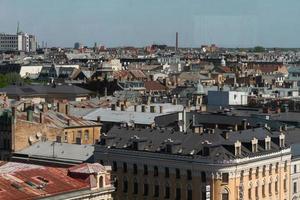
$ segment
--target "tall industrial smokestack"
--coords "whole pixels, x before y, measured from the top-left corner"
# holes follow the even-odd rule
[[[178,49],[178,32],[176,32],[176,45],[175,50],[177,53]]]

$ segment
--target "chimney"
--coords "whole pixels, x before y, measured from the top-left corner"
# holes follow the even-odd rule
[[[228,131],[223,131],[221,135],[225,138],[224,139],[228,140],[229,136],[229,135]]]
[[[246,130],[247,128],[247,121],[248,120],[244,119],[242,121],[242,126],[243,130]]]
[[[33,111],[31,110],[27,110],[27,121],[28,121],[32,122],[33,120]]]
[[[128,107],[128,102],[126,98],[124,101],[124,106],[127,107]]]
[[[159,106],[160,112],[161,113],[163,113],[163,106],[161,105]]]
[[[65,114],[68,115],[70,114],[70,108],[69,104],[66,104],[65,107]]]
[[[70,126],[71,124],[71,119],[67,119],[67,126]]]
[[[48,111],[48,107],[47,103],[44,102],[42,105],[42,112],[47,112]]]
[[[116,104],[117,107],[121,106],[120,105],[120,100],[118,100]]]
[[[172,100],[173,105],[177,105],[177,98],[175,96]]]
[[[199,125],[199,133],[202,134],[203,134],[204,129],[203,126],[204,125]]]
[[[41,112],[39,114],[40,118],[39,116],[40,122],[41,124],[44,123],[44,114],[45,113]]]
[[[151,101],[151,97],[149,96],[147,96],[147,105],[150,105]]]
[[[101,121],[101,117],[99,116],[97,116],[97,122],[100,123]]]
[[[123,104],[121,104],[121,111],[125,111],[125,105]]]
[[[200,127],[198,126],[194,126],[193,128],[193,132],[199,134],[200,132]]]

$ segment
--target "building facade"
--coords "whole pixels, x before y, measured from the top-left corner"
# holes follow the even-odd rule
[[[116,128],[101,138],[100,145],[96,145],[94,155],[97,162],[111,165],[116,188],[115,199],[164,199],[189,200],[198,199],[205,200],[212,199],[217,200],[246,199],[290,199],[290,180],[289,176],[291,159],[290,148],[285,147],[284,133],[270,135],[263,129],[259,129],[247,131],[226,133],[208,132],[201,134],[189,133],[185,134],[169,131],[153,130],[149,129],[148,131],[120,129]]]
[[[4,33],[0,34],[0,51],[20,51],[31,52],[35,52],[37,47],[37,41],[35,36],[34,35],[30,35],[26,33],[10,34],[2,34]]]

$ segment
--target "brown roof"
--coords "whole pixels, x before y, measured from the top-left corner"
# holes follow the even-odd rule
[[[147,91],[166,91],[167,89],[168,88],[157,81],[146,81],[144,82],[146,90]]]

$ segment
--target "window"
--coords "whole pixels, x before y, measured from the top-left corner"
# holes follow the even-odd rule
[[[191,185],[188,185],[187,188],[187,200],[192,200],[192,189]]]
[[[255,189],[255,194],[257,200],[258,198],[258,186],[256,186]]]
[[[134,194],[138,194],[138,184],[136,180],[134,180],[133,188],[133,192]]]
[[[84,132],[84,138],[85,140],[89,140],[89,132],[90,131],[86,130]]]
[[[68,142],[68,133],[66,131],[64,134],[64,141],[67,142]]]
[[[272,183],[270,181],[269,186],[269,194],[271,197],[272,193]]]
[[[123,192],[126,193],[128,192],[128,183],[127,179],[124,179],[123,182]]]
[[[224,188],[222,192],[222,200],[229,200],[229,194],[228,190]]]
[[[144,196],[148,196],[148,190],[149,186],[148,183],[144,183]]]
[[[167,167],[165,167],[165,177],[168,178],[169,178],[170,174],[169,173],[169,168]]]
[[[287,172],[287,161],[285,161],[284,166],[284,171]]]
[[[229,178],[229,174],[227,173],[222,173],[222,183],[224,184],[228,184]]]
[[[155,177],[158,176],[158,167],[156,166],[154,166],[154,175]]]
[[[165,186],[165,198],[168,199],[170,198],[170,188],[168,184]]]
[[[259,176],[259,167],[257,167],[256,170],[256,174],[255,175],[257,179]]]
[[[297,182],[294,182],[293,185],[293,193],[297,193]]]
[[[177,167],[176,169],[176,178],[179,179],[180,179],[180,171]]]
[[[257,152],[257,143],[253,143],[252,146],[252,151],[253,153]]]
[[[277,161],[275,171],[277,174],[279,170],[279,163]]]
[[[103,180],[103,176],[100,176],[99,181],[99,186],[101,189],[104,185]]]
[[[241,147],[239,146],[238,145],[235,149],[235,155],[237,156],[241,154]]]
[[[297,165],[294,165],[294,173],[297,173]]]
[[[204,184],[206,181],[206,173],[202,171],[201,174],[201,180]]]
[[[144,175],[148,175],[148,169],[147,165],[144,165]]]
[[[241,183],[244,179],[244,170],[241,171],[240,179]]]
[[[262,185],[262,196],[265,197],[265,185]]]
[[[181,199],[181,189],[180,188],[176,188],[176,198],[174,199],[179,200]]]
[[[265,178],[266,174],[266,166],[264,164],[263,168],[263,172],[262,173]]]
[[[187,170],[187,178],[188,180],[192,180],[192,174],[191,170]]]
[[[251,192],[252,192],[250,187],[248,190],[248,199],[251,199]]]
[[[249,180],[252,180],[252,168],[250,168],[249,171]]]
[[[287,189],[287,180],[288,179],[284,178],[284,190],[286,193]]]
[[[115,172],[117,171],[117,163],[118,162],[114,161],[113,162],[112,170]]]
[[[126,173],[127,173],[127,163],[125,161],[123,164],[123,172]]]
[[[137,174],[138,172],[137,168],[137,164],[133,164],[133,174]]]
[[[275,184],[275,192],[278,193],[278,181],[276,179]]]
[[[271,163],[269,166],[269,175],[272,175],[272,167],[273,167]]]
[[[157,184],[155,184],[154,189],[154,197],[159,197],[159,185]]]

